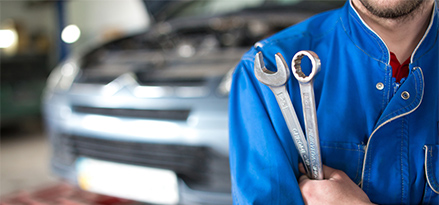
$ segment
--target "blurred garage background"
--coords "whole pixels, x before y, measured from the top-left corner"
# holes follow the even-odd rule
[[[344,1],[266,0],[185,0],[181,1],[103,0],[73,0],[67,1],[39,0],[0,0],[1,137],[0,160],[0,205],[31,204],[231,204],[230,175],[228,164],[228,95],[233,69],[243,54],[258,41],[318,13],[343,6]]]
[[[0,91],[1,105],[0,181],[0,197],[2,202],[15,202],[11,204],[32,204],[38,202],[33,195],[40,195],[39,203],[45,202],[41,198],[56,200],[56,194],[67,200],[76,188],[71,187],[50,172],[50,161],[51,151],[46,130],[42,121],[41,99],[48,75],[54,67],[72,53],[81,51],[116,38],[145,30],[149,25],[149,17],[143,2],[134,0],[126,1],[87,1],[9,0],[0,0],[0,54],[1,84]],[[78,200],[82,197],[77,197],[71,201]]]

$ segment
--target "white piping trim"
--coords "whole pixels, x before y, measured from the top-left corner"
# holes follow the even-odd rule
[[[410,114],[416,110],[421,104],[423,99],[423,95],[422,93],[420,101],[417,106],[413,109],[405,113],[403,113],[387,120],[379,125],[372,133],[368,139],[366,146],[366,149],[363,162],[363,165],[361,179],[360,183],[362,189],[363,188],[364,174],[365,168],[365,164],[367,159],[367,155],[369,146],[369,144],[373,136],[376,132],[379,129],[388,123],[396,119]],[[423,87],[425,86],[423,73],[421,68],[417,68],[420,70],[422,78],[423,86]]]
[[[427,164],[428,150],[428,146],[424,145],[425,151],[425,159],[424,163],[426,178],[427,178],[427,182],[431,189],[437,194],[439,194],[439,190],[435,190],[431,184],[430,180],[429,179],[427,168]]]
[[[352,0],[349,0],[351,8],[355,11],[355,12],[363,24],[380,39],[385,46],[387,51],[388,56],[389,56],[388,60],[387,65],[390,65],[390,52],[387,45],[381,37],[370,27],[369,26],[361,17],[355,8],[352,3]]]
[[[413,63],[413,59],[415,54],[422,43],[425,39],[431,29],[431,28],[433,24],[436,11],[436,7],[435,4],[436,6],[436,1],[434,1],[433,10],[433,12],[432,12],[429,25],[426,31],[423,36],[423,37],[418,44],[417,47],[416,47],[411,55],[410,63]]]

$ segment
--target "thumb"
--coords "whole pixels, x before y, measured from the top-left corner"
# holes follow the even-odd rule
[[[342,172],[342,171],[335,169],[325,165],[322,165],[322,169],[324,177],[324,179],[337,178],[341,178],[341,176],[340,172]],[[306,171],[304,166],[303,163],[299,163],[299,170],[301,173],[306,175]]]
[[[322,165],[323,171],[324,179],[330,179],[341,178],[341,174],[340,173],[341,171],[330,167],[325,165]]]

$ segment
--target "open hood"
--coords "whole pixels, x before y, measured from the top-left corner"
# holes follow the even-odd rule
[[[168,16],[172,15],[172,13],[185,5],[195,0],[147,0],[143,0],[147,9],[153,20],[153,21],[158,22],[168,19]]]
[[[148,12],[155,23],[183,17],[198,17],[202,16],[207,17],[217,16],[244,10],[251,11],[263,12],[266,10],[278,9],[283,10],[287,9],[293,13],[297,12],[301,13],[306,12],[313,13],[317,13],[338,7],[343,5],[345,1],[337,0],[237,0],[233,1],[215,0],[159,0],[143,0],[148,11]]]

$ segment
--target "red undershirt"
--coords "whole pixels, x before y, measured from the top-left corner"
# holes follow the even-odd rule
[[[390,52],[391,59],[390,60],[390,64],[392,68],[392,78],[393,76],[396,80],[396,83],[400,83],[401,79],[407,77],[409,73],[409,69],[410,57],[407,59],[401,64],[394,53]]]

